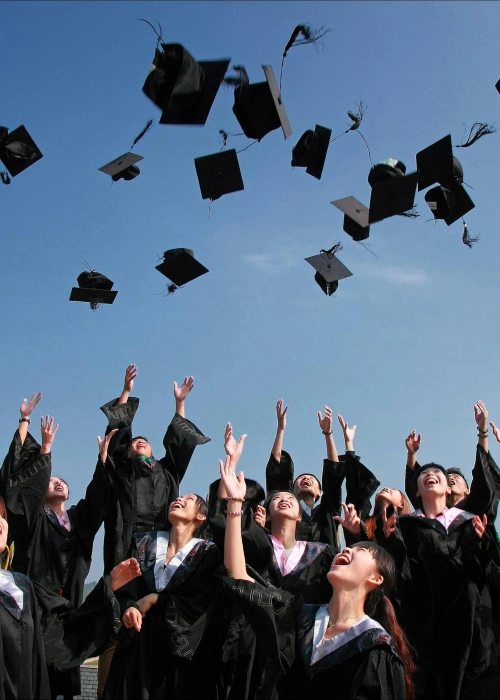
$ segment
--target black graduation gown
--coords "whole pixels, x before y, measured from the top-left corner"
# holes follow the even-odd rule
[[[248,574],[257,580],[253,582],[234,579],[222,566],[220,574],[226,597],[226,616],[228,620],[227,632],[223,641],[219,675],[218,700],[274,700],[278,698],[276,685],[293,664],[295,657],[295,621],[301,606],[301,600],[284,590],[278,590],[270,586],[248,567]]]
[[[128,458],[132,437],[132,423],[139,404],[138,398],[129,398],[126,404],[118,404],[116,399],[100,407],[108,419],[107,433],[115,428],[119,431],[112,438],[109,446],[106,468],[113,487],[114,499],[105,520],[104,551],[104,570],[106,574],[120,562],[136,554],[133,533],[154,530],[168,530],[170,526],[168,519],[168,507],[179,495],[178,487],[184,475],[196,446],[211,440],[204,436],[192,422],[176,414],[168,427],[163,441],[165,456],[159,460],[153,459],[151,466],[138,457]]]
[[[279,568],[268,532],[254,521],[252,507],[263,495],[263,491],[256,481],[246,480],[248,488],[245,501],[242,505],[243,512],[242,521],[242,537],[245,559],[249,567],[255,572],[269,585],[289,591],[294,595],[302,595],[307,603],[325,603],[331,598],[331,587],[325,577],[338,550],[335,546],[315,541],[308,541],[303,555],[292,571],[283,576]],[[227,507],[227,501],[217,496],[220,479],[210,485],[208,528],[215,543],[223,553],[226,520],[225,511]]]
[[[49,700],[51,696],[42,640],[42,633],[33,586],[27,577],[18,573],[13,573],[14,580],[23,593],[23,608],[22,613],[10,595],[0,591],[0,700]]]
[[[378,542],[394,555],[400,576],[400,581],[395,602],[399,621],[416,652],[418,697],[424,699],[457,700],[465,694],[468,685],[478,677],[489,664],[492,649],[491,610],[487,610],[487,596],[483,595],[485,588],[485,572],[495,544],[488,527],[482,539],[476,536],[471,521],[474,515],[463,511],[451,524],[447,532],[444,526],[436,520],[414,515],[400,516],[395,534],[386,540],[381,529],[376,531]]]
[[[219,593],[220,585],[214,574],[220,567],[220,557],[217,547],[212,543],[201,541],[196,544],[176,570],[165,589],[158,593],[158,601],[145,615],[140,633],[123,628],[113,658],[104,692],[105,700],[185,700],[189,698],[212,699],[216,695],[217,660],[220,655],[221,639],[217,621],[221,614]],[[144,533],[139,548],[139,558],[143,575],[118,591],[122,614],[139,599],[156,590],[153,570],[156,552],[156,540],[153,533]]]
[[[303,700],[310,697],[316,700],[362,700],[405,700],[406,694],[403,664],[389,634],[380,628],[368,629],[311,665],[313,645],[315,617],[320,605],[304,605],[299,616],[297,631],[297,642],[301,663],[297,673],[287,679],[286,687],[280,687],[280,697],[292,700]]]
[[[102,523],[108,506],[109,478],[101,462],[97,463],[93,477],[87,488],[85,497],[66,511],[72,527],[70,531],[61,526],[54,512],[44,504],[51,474],[51,454],[40,455],[40,446],[29,432],[22,446],[17,430],[0,471],[0,490],[6,502],[9,522],[9,541],[15,542],[15,554],[12,564],[13,570],[26,574],[34,581],[70,601],[76,609],[82,601],[84,583],[90,568],[94,538]],[[50,680],[53,694],[75,695],[80,693],[80,679],[79,668],[67,673],[50,671]]]

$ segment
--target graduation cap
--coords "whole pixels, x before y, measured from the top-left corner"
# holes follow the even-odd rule
[[[197,62],[189,52],[180,44],[161,44],[161,49],[157,48],[151,68],[142,88],[143,92],[162,110],[160,124],[204,125],[228,67],[230,59]]]
[[[440,186],[430,189],[425,195],[425,199],[436,220],[443,219],[448,226],[460,219],[467,213],[472,210],[475,206],[465,189],[461,185],[453,190]]]
[[[419,191],[437,183],[449,189],[453,189],[461,184],[463,177],[463,172],[459,162],[453,155],[451,135],[448,135],[428,147],[417,153],[416,158],[418,174],[418,187]]]
[[[195,279],[200,276],[210,271],[194,258],[194,254],[191,249],[183,248],[177,248],[165,251],[163,255],[163,262],[156,266],[156,269],[173,282],[173,288],[168,288],[169,293],[173,292],[179,287]]]
[[[114,283],[104,275],[94,270],[89,269],[89,271],[84,271],[77,277],[78,287],[73,287],[69,299],[70,301],[85,302],[89,302],[91,307],[94,311],[102,304],[112,304],[116,297],[118,291],[111,291]]]
[[[233,111],[245,135],[250,138],[260,141],[266,134],[275,129],[282,128],[286,140],[292,132],[275,77],[271,66],[262,65],[266,79],[265,82],[243,85],[236,88],[234,92],[234,102]]]
[[[337,289],[339,280],[353,275],[334,254],[343,248],[338,242],[330,250],[321,250],[320,254],[304,259],[316,269],[315,280],[327,296],[332,295]]]
[[[7,127],[0,127],[0,159],[12,177],[14,177],[42,158],[43,155],[24,126],[22,125],[9,134]]]
[[[230,149],[206,156],[196,158],[194,161],[202,197],[204,199],[216,200],[225,194],[243,190],[244,186],[235,149]]]
[[[395,215],[401,214],[413,208],[415,194],[418,178],[418,172],[406,176],[406,167],[402,162],[396,159],[389,158],[371,168],[368,178],[368,181],[372,188],[369,209],[369,224],[374,223]]]
[[[121,179],[128,181],[132,180],[140,174],[140,168],[134,164],[144,159],[143,157],[131,152],[125,154],[98,169],[100,171],[111,176],[113,181],[115,182]]]
[[[495,85],[496,90],[500,93],[500,81],[499,79]]]
[[[292,167],[306,167],[306,172],[316,178],[321,179],[323,169],[329,144],[331,134],[331,130],[316,124],[314,131],[308,130],[303,134],[296,145],[292,150],[292,159],[291,163]]]
[[[351,196],[330,202],[344,213],[343,230],[351,236],[353,240],[359,242],[368,238],[370,229],[369,222],[369,209],[355,198]]]

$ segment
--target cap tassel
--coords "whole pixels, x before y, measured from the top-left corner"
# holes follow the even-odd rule
[[[484,136],[491,134],[496,133],[496,130],[493,125],[489,125],[485,123],[475,122],[471,128],[466,143],[454,146],[457,148],[461,147],[464,148],[470,146]]]
[[[0,173],[0,177],[2,181],[3,184],[7,185],[11,184],[11,180],[7,171],[3,171],[1,172]]]
[[[467,226],[465,220],[463,220],[463,227],[462,242],[471,249],[473,244],[478,242],[480,238],[480,236],[470,237],[469,234]]]
[[[358,105],[358,110],[356,114],[348,110],[347,114],[353,123],[349,128],[329,141],[331,143],[351,131],[356,131],[358,130],[363,118],[368,111],[361,101],[360,101]],[[374,163],[372,162],[370,149],[368,144],[362,133],[358,131],[359,136],[363,139],[364,143],[367,150],[369,160],[372,168]]]
[[[14,555],[14,549],[15,551],[14,542],[12,542],[10,546],[6,548],[6,557],[3,568],[4,570],[8,570],[11,568]]]
[[[152,24],[148,21],[144,19],[139,19],[136,21],[142,21],[148,24],[153,30],[157,37],[157,47],[162,41],[163,43],[162,30],[161,26],[159,22],[157,22],[159,29],[159,35],[158,33]]]
[[[327,33],[331,30],[322,27],[318,30],[311,30],[310,26],[306,24],[302,25],[297,25],[293,31],[291,36],[283,52],[281,65],[279,87],[281,92],[283,64],[289,50],[293,47],[315,43]],[[303,38],[299,39],[300,34]]]
[[[249,85],[250,81],[246,70],[244,66],[236,65],[231,67],[238,74],[235,76],[230,76],[224,77],[223,82],[226,85],[234,87],[241,87]]]
[[[417,208],[415,204],[412,208],[405,211],[399,214],[398,215],[405,218],[411,219],[415,219],[419,217],[420,215],[417,210]]]
[[[146,125],[143,129],[135,139],[130,149],[131,150],[132,150],[138,141],[142,139],[145,134],[151,129],[154,123],[154,119],[149,119]]]

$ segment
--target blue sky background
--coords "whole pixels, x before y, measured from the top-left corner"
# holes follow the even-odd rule
[[[0,82],[1,123],[12,129],[24,123],[45,157],[0,189],[0,290],[2,385],[0,449],[5,453],[17,423],[20,400],[40,389],[45,396],[33,418],[48,411],[60,424],[53,453],[54,470],[71,482],[71,504],[81,497],[95,465],[97,434],[103,435],[105,420],[98,407],[119,394],[128,362],[140,367],[134,393],[142,399],[135,430],[148,436],[159,455],[164,430],[173,413],[172,382],[192,373],[197,384],[187,403],[187,414],[213,442],[197,449],[180,491],[204,493],[216,477],[225,423],[231,420],[236,434],[249,433],[241,466],[247,475],[261,480],[275,433],[275,403],[280,396],[290,406],[285,444],[299,470],[319,473],[325,452],[315,413],[326,404],[357,426],[356,451],[384,484],[402,487],[405,461],[404,437],[414,428],[424,433],[420,459],[472,470],[476,440],[473,403],[481,398],[500,424],[498,160],[500,134],[487,136],[469,149],[455,151],[476,208],[465,217],[471,235],[482,235],[471,251],[461,243],[462,224],[434,223],[422,193],[417,193],[418,220],[393,218],[372,226],[368,243],[376,258],[342,231],[342,214],[329,202],[351,195],[369,204],[367,149],[357,134],[351,132],[330,145],[321,182],[290,166],[291,150],[303,132],[318,123],[339,134],[352,124],[345,113],[361,101],[369,108],[361,127],[375,162],[394,156],[415,170],[415,153],[451,132],[454,145],[475,121],[494,123],[500,114],[500,98],[494,86],[500,75],[499,48],[500,4],[487,2],[4,2],[0,4],[1,77]],[[293,47],[284,64],[282,95],[293,133],[287,141],[277,130],[238,156],[246,190],[222,197],[210,206],[201,198],[193,159],[220,150],[219,128],[235,134],[241,130],[232,112],[233,90],[221,88],[205,127],[156,125],[134,149],[143,156],[140,178],[114,183],[96,169],[126,152],[149,117],[158,120],[161,113],[140,90],[154,55],[156,36],[138,17],[162,24],[165,43],[182,43],[199,61],[231,56],[231,65],[244,64],[252,83],[264,80],[261,64],[271,64],[278,77],[283,49],[298,22],[331,29],[320,46]],[[167,298],[160,295],[167,282],[155,269],[159,254],[173,247],[190,247],[210,272]],[[92,313],[88,305],[67,301],[84,261],[110,277],[119,293],[114,304]],[[344,247],[338,256],[353,273],[330,298],[314,283],[314,270],[302,260],[340,241]],[[98,579],[102,564],[99,537],[90,579]],[[243,149],[251,140],[233,136],[227,148]],[[338,447],[342,447],[340,427],[333,426]],[[490,444],[498,459],[500,445]]]

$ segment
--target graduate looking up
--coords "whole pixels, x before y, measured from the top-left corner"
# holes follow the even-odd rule
[[[435,698],[441,700],[457,700],[466,696],[467,689],[491,666],[491,654],[493,650],[493,637],[491,627],[491,603],[485,586],[487,569],[497,546],[493,526],[487,524],[487,516],[480,517],[456,507],[448,508],[446,504],[451,490],[446,472],[441,465],[431,463],[421,467],[414,475],[416,496],[421,500],[422,508],[409,515],[388,517],[382,512],[383,530],[376,529],[377,539],[395,558],[401,578],[398,588],[398,617],[417,655],[419,668],[416,683],[419,699]]]
[[[413,665],[406,647],[404,634],[397,623],[392,605],[386,597],[396,578],[394,562],[378,545],[366,542],[344,550],[336,556],[326,576],[330,589],[329,604],[299,606],[289,594],[266,585],[248,572],[241,530],[241,512],[239,505],[245,497],[245,483],[242,472],[236,477],[234,466],[229,456],[224,464],[220,462],[221,477],[228,496],[228,517],[224,549],[224,564],[230,575],[223,580],[227,592],[243,608],[257,635],[257,648],[265,647],[268,655],[262,660],[262,682],[266,683],[267,697],[275,697],[276,685],[280,696],[292,700],[308,697],[327,698],[334,694],[336,700],[363,698],[402,700],[412,697],[411,673]],[[294,645],[290,643],[292,623],[296,629],[297,649],[301,659],[291,668],[294,658]],[[262,688],[249,697],[264,697]],[[405,688],[405,663],[408,683]]]
[[[175,414],[166,431],[163,442],[165,453],[159,460],[154,456],[153,449],[146,437],[132,435],[132,423],[139,404],[139,399],[130,396],[137,373],[137,367],[131,363],[126,370],[123,390],[120,396],[101,407],[108,420],[106,435],[112,435],[103,460],[113,488],[114,503],[105,521],[104,554],[105,572],[109,571],[122,560],[131,556],[137,556],[134,533],[169,530],[168,512],[169,506],[179,495],[178,488],[187,468],[196,446],[209,441],[185,415],[185,401],[194,386],[193,377],[186,377],[180,387],[174,381]]]

